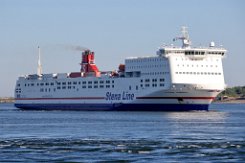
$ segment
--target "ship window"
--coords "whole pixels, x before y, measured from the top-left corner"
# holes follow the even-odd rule
[[[50,83],[51,86],[55,85],[53,84],[55,83]]]
[[[108,80],[105,82],[108,84],[111,82]]]
[[[68,82],[68,85],[71,85],[71,82]]]
[[[103,84],[104,82],[105,81],[100,81],[100,84]]]
[[[138,90],[138,86],[136,86],[136,90]]]
[[[89,84],[88,88],[92,88],[91,84],[90,86]]]
[[[82,88],[86,88],[86,86],[82,86]]]
[[[98,88],[98,85],[95,85],[94,88]]]
[[[60,87],[57,87],[57,89],[60,89]]]
[[[57,85],[60,85],[60,82],[57,82]],[[41,84],[42,86],[42,83]]]
[[[50,84],[48,83],[44,84],[47,86]]]
[[[73,82],[74,85],[78,84],[76,83],[78,82]]]
[[[165,50],[163,49],[158,50],[160,51],[160,54],[164,54],[165,52]]]
[[[114,85],[112,85],[112,88],[114,88]]]
[[[100,88],[104,88],[104,85],[100,85]]]
[[[80,85],[81,83],[79,80],[78,84]]]
[[[92,81],[88,81],[88,84],[92,84]]]
[[[66,85],[66,82],[62,82],[62,85]]]
[[[131,90],[131,86],[129,86],[129,90]]]
[[[62,89],[66,89],[66,86],[63,86]]]
[[[162,83],[160,83],[160,87],[164,87],[164,84]]]
[[[114,80],[112,80],[112,83],[114,83]]]
[[[110,85],[106,85],[106,88],[110,88]]]
[[[39,86],[39,83],[37,83],[37,86]]]
[[[164,80],[164,78],[162,78],[161,77],[160,82],[163,82]]]
[[[82,84],[86,84],[86,81],[83,81]]]
[[[43,83],[39,84],[42,86],[45,84]]]
[[[142,87],[143,87],[143,84],[139,85]]]
[[[94,81],[94,84],[98,84],[98,81]]]

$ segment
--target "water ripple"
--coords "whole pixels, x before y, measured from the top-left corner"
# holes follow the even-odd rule
[[[211,105],[210,111],[206,112],[119,112],[69,112],[53,111],[49,112],[43,111],[38,112],[34,111],[23,111],[17,110],[12,105],[0,104],[0,162],[85,162],[115,163],[120,162],[124,163],[131,162],[139,163],[160,162],[245,162],[245,125],[244,121],[245,117],[245,105],[225,104]]]
[[[221,141],[191,142],[186,141],[184,142],[176,142],[176,143],[158,140],[139,139],[137,140],[119,140],[79,138],[71,138],[67,139],[61,138],[52,138],[54,139],[46,138],[42,139],[36,138],[21,139],[15,138],[17,139],[8,139],[0,140],[0,162],[9,161],[17,162],[36,161],[57,161],[62,162],[71,161],[78,162],[82,161],[89,162],[110,161],[121,162],[133,162],[139,159],[151,161],[151,159],[156,161],[156,158],[168,160],[169,158],[184,159],[186,160],[195,158],[201,160],[199,161],[230,159],[230,160],[243,161],[245,160],[245,141],[239,141],[227,142]]]

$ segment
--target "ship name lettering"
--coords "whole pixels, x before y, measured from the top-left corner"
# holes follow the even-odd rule
[[[123,96],[122,94],[123,100],[133,100],[134,98],[134,94],[123,92]]]
[[[121,100],[121,94],[116,94],[109,92],[107,92],[106,95],[106,100]]]
[[[133,100],[134,98],[134,94],[132,93],[122,92],[121,94],[119,93],[115,93],[107,92],[106,95],[106,100],[110,101],[114,101],[118,100],[116,101],[123,100]]]

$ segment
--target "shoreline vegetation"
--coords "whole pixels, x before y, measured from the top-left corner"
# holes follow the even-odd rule
[[[227,88],[219,94],[215,100],[214,99],[214,103],[245,103],[245,86],[237,86],[235,87]],[[0,97],[0,103],[14,103],[14,98],[12,97]]]
[[[234,86],[236,87],[227,88],[219,94],[216,98],[214,102],[217,103],[245,103],[245,86]]]
[[[229,97],[229,98],[222,100],[216,100],[212,103],[235,103],[240,104],[238,103],[242,104],[245,104],[245,98],[237,98]]]

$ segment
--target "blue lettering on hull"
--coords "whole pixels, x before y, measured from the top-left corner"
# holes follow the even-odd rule
[[[115,93],[107,92],[106,94],[106,98],[104,98],[108,101],[117,101],[124,100],[122,101],[127,100],[134,100],[134,96],[136,96],[132,93],[123,92],[121,93]]]

